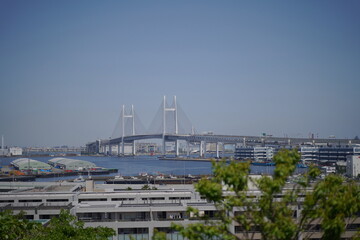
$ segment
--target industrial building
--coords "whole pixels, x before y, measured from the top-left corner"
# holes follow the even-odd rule
[[[335,146],[331,147],[323,146],[301,146],[300,148],[300,152],[302,156],[302,160],[305,162],[329,163],[347,162],[346,161],[348,156],[356,155],[360,155],[360,147],[358,146]]]
[[[299,151],[301,154],[301,158],[303,162],[310,163],[316,163],[319,159],[319,147],[311,146],[303,146],[301,147],[300,147]]]
[[[8,148],[0,149],[0,156],[21,156],[23,153],[23,149],[19,147],[12,147]]]
[[[16,169],[21,171],[26,170],[39,170],[41,169],[46,170],[51,169],[51,166],[49,164],[39,161],[28,158],[20,158],[11,162],[11,166],[12,164]]]
[[[272,147],[265,147],[255,146],[253,147],[240,147],[235,149],[235,158],[238,159],[250,159],[256,161],[271,161],[274,155],[274,153],[275,149]]]
[[[0,156],[8,156],[9,151],[7,150],[9,149],[0,149]]]
[[[62,169],[67,170],[83,170],[96,168],[96,166],[94,163],[82,160],[65,158],[53,158],[48,161],[50,165],[54,166],[53,167]]]
[[[360,148],[358,147],[344,146],[340,146],[336,147],[320,147],[319,150],[319,161],[322,162],[326,161],[335,163],[339,161],[346,161],[347,156],[360,154]]]
[[[327,146],[317,146],[305,145],[303,146],[299,146],[298,150],[300,153],[302,162],[307,163],[331,163],[346,162],[347,156],[360,155],[360,146],[335,146],[331,147]],[[246,147],[240,147],[236,148],[235,153],[235,159],[250,159],[256,161],[268,161],[272,160],[273,156],[282,148],[278,147],[272,147],[268,146],[264,147],[256,146],[250,146]]]
[[[4,136],[2,136],[1,139],[0,152],[0,156],[21,156],[23,153],[23,149],[19,147],[12,147],[8,148],[7,146],[5,149],[4,144]]]
[[[23,153],[23,149],[19,147],[10,147],[9,150],[9,155],[12,156],[21,156]]]

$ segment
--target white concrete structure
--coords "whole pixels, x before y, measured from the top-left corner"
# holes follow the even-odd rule
[[[143,239],[150,240],[155,230],[165,231],[169,236],[176,237],[173,239],[183,239],[178,233],[171,229],[171,223],[174,222],[187,224],[199,222],[199,218],[189,215],[186,211],[188,207],[195,207],[210,219],[216,220],[216,208],[213,204],[208,202],[196,193],[192,185],[155,186],[160,189],[155,191],[143,190],[124,190],[129,185],[94,185],[93,181],[88,181],[85,183],[11,183],[0,183],[0,189],[16,188],[16,191],[12,191],[0,192],[0,210],[12,210],[15,214],[23,211],[27,219],[51,219],[51,217],[58,216],[61,209],[67,209],[80,220],[84,221],[86,226],[102,226],[111,228],[116,231],[116,235],[111,239],[122,240],[128,240],[131,236],[137,239]],[[143,185],[130,185],[134,188],[140,189]]]
[[[76,183],[60,182],[56,183],[34,182],[0,182],[0,211],[11,210],[16,214],[23,210],[24,218],[37,220],[42,219],[49,219],[60,214],[61,209],[66,209],[80,220],[84,222],[86,227],[95,227],[100,226],[112,228],[117,233],[111,240],[129,240],[131,235],[135,239],[150,240],[155,230],[166,232],[167,239],[184,240],[182,236],[171,227],[172,222],[185,225],[196,223],[203,220],[187,212],[188,207],[196,208],[201,216],[207,217],[208,221],[219,221],[217,214],[219,211],[213,203],[208,201],[198,194],[192,185],[170,185],[166,186],[156,185],[159,190],[140,190],[142,185],[131,185],[133,191],[126,190],[130,185],[111,184],[94,184],[92,180],[85,183]],[[343,235],[348,240],[356,233],[355,229],[360,223],[360,218],[356,218]],[[229,226],[229,231],[239,238],[243,239],[243,229],[238,223],[234,222]],[[248,195],[255,200],[261,198],[261,192],[249,185]],[[291,207],[294,212],[294,217],[301,217],[302,204],[296,204]],[[310,239],[321,239],[322,231],[310,232]],[[233,215],[243,214],[243,209],[235,208],[228,214]],[[255,231],[253,239],[262,239],[260,233]],[[228,191],[223,191],[224,195],[233,194]],[[316,227],[316,221],[312,227]],[[289,185],[289,189],[293,187]]]
[[[360,173],[360,155],[350,155],[348,156],[347,157],[347,162],[346,173],[349,177],[353,178],[357,177]]]
[[[0,156],[8,156],[9,154],[9,149],[0,149]]]
[[[10,156],[21,156],[23,152],[22,148],[18,147],[11,147],[10,146],[9,151]]]

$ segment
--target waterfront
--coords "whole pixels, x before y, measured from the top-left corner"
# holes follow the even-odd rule
[[[97,157],[91,156],[74,156],[69,158],[89,161],[95,163],[97,166],[107,168],[113,168],[118,169],[118,173],[113,173],[103,176],[112,176],[116,175],[131,176],[135,176],[141,173],[146,173],[154,175],[161,174],[168,174],[182,176],[187,176],[188,174],[195,175],[204,175],[211,174],[211,162],[197,161],[182,161],[160,160],[155,156],[146,156],[124,157],[101,156]],[[251,165],[251,173],[256,174],[272,174],[274,167],[272,166],[257,166]],[[70,179],[74,179],[74,176],[68,176],[66,177],[37,178],[36,181],[44,182],[47,181],[56,181]],[[9,163],[19,157],[13,157],[11,158],[0,158],[0,165],[5,166],[11,164]],[[45,162],[54,157],[30,157],[33,159]],[[303,169],[297,169],[297,172],[301,172],[306,171]]]

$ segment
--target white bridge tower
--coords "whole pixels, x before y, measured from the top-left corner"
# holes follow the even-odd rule
[[[177,107],[176,96],[174,96],[173,105],[172,107],[166,107],[166,96],[164,96],[163,103],[163,145],[162,154],[165,155],[166,153],[166,144],[165,135],[167,134],[166,127],[166,112],[173,112],[174,114],[175,127],[175,131],[174,134],[178,134],[179,130],[178,129],[178,114]],[[175,141],[175,146],[176,156],[180,155],[179,154],[178,140]]]
[[[123,156],[125,153],[125,144],[124,140],[125,134],[125,121],[128,117],[129,118],[132,120],[131,123],[132,128],[131,133],[133,135],[135,135],[135,120],[134,107],[132,104],[131,108],[131,112],[130,114],[126,114],[125,109],[125,105],[122,106],[121,116],[121,120],[122,134],[121,139],[122,137],[121,144],[121,152]],[[135,141],[133,141],[132,152],[133,156],[134,155],[136,154],[136,150]],[[120,146],[119,144],[118,150],[118,154],[120,154]]]

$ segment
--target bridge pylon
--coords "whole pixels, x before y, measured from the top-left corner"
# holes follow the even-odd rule
[[[127,114],[125,110],[125,105],[122,105],[121,118],[121,127],[122,131],[121,142],[121,154],[124,155],[125,153],[125,146],[124,137],[126,136],[125,133],[125,123],[126,119],[131,119],[131,135],[135,135],[135,118],[134,107],[135,106],[131,105],[131,110],[130,114]],[[135,141],[133,141],[132,152],[134,156],[136,154],[136,150]],[[119,156],[120,154],[120,146],[119,144],[118,151]]]
[[[178,116],[177,107],[176,96],[174,96],[173,105],[172,107],[166,107],[166,96],[164,96],[163,103],[163,134],[165,135],[167,133],[166,126],[167,126],[166,121],[166,112],[174,112],[175,130],[174,134],[178,134],[179,131],[178,126]]]
[[[173,112],[174,114],[175,127],[175,131],[174,134],[178,134],[179,133],[178,118],[177,104],[176,100],[176,96],[174,96],[173,101],[173,106],[171,107],[167,107],[166,104],[166,96],[164,96],[163,101],[163,141],[163,145],[162,154],[165,155],[166,153],[166,145],[165,136],[167,132],[166,125],[167,127],[167,122],[166,113],[169,112]],[[179,151],[178,142],[176,139],[175,144],[176,151],[175,149],[175,151],[177,156],[179,155]]]

